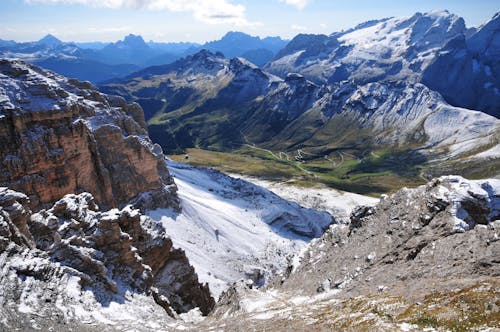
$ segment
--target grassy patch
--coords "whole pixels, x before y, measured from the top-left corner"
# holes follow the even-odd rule
[[[261,177],[261,178],[280,181],[288,179],[291,177],[299,177],[303,176],[293,167],[285,163],[281,163],[271,159],[260,158],[249,155],[210,151],[199,149],[186,149],[190,159],[184,159],[184,155],[171,155],[172,160],[186,162],[196,166],[207,167],[211,167],[225,172],[241,174],[251,176]]]
[[[421,184],[425,181],[417,175],[419,170],[410,161],[403,163],[409,157],[380,151],[361,159],[356,158],[354,154],[347,153],[337,154],[333,153],[328,156],[321,157],[303,154],[302,157],[311,159],[295,159],[296,155],[291,153],[275,152],[251,146],[244,146],[232,152],[220,152],[197,149],[186,149],[191,158],[185,160],[184,155],[170,156],[174,160],[187,162],[197,166],[210,167],[226,172],[241,174],[277,181],[287,181],[299,186],[312,187],[320,183],[341,190],[376,196],[385,193],[394,191],[404,186],[413,186]],[[397,162],[392,161],[395,157]]]
[[[397,319],[417,325],[422,328],[430,327],[435,328],[443,328],[447,330],[460,332],[463,331],[472,331],[479,330],[487,326],[492,327],[496,327],[500,326],[500,284],[497,279],[490,282],[486,282],[467,288],[444,293],[440,292],[435,292],[426,296],[423,302],[419,305],[412,305],[403,313]]]

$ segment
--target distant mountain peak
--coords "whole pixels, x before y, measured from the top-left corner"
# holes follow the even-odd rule
[[[239,36],[251,36],[243,32],[237,31],[228,31],[225,35],[224,37]]]
[[[147,48],[149,47],[144,40],[141,35],[128,34],[130,35],[125,36],[123,40],[124,41],[120,41],[116,43],[128,46],[134,48]]]
[[[42,45],[52,46],[56,46],[62,44],[63,42],[51,34],[48,34],[42,38],[38,41],[37,40],[37,44]]]
[[[125,36],[123,41],[126,42],[144,42],[144,38],[143,40],[142,36],[133,34],[128,34],[130,35]]]
[[[221,41],[226,41],[230,42],[235,41],[260,41],[260,38],[256,36],[252,36],[242,32],[236,31],[228,31],[221,39]]]

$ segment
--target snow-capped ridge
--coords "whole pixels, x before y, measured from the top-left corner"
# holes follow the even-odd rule
[[[466,31],[464,20],[446,11],[435,11],[427,13],[418,13],[408,18],[388,18],[366,22],[346,31],[332,34],[328,37],[319,35],[311,36],[296,36],[283,51],[279,53],[273,61],[266,66],[271,73],[285,75],[289,72],[297,72],[301,73],[314,82],[335,82],[350,79],[362,83],[378,80],[388,79],[393,80],[399,79],[414,80],[418,79],[422,69],[426,67],[432,60],[434,50],[442,47],[450,40]]]

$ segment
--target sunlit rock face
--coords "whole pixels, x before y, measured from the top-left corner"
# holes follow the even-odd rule
[[[0,184],[29,195],[32,208],[36,209],[56,201],[68,193],[91,192],[100,206],[117,207],[135,199],[136,207],[177,206],[176,187],[165,166],[161,148],[150,141],[146,131],[143,112],[137,104],[128,104],[121,98],[101,94],[92,85],[63,77],[19,61],[0,60],[0,138],[2,142],[0,149],[1,170],[0,175]]]

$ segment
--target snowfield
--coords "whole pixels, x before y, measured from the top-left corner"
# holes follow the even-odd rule
[[[163,223],[167,233],[172,239],[175,246],[184,249],[191,263],[195,268],[201,281],[209,283],[212,293],[216,298],[229,286],[236,281],[243,279],[259,284],[264,283],[267,277],[286,268],[288,264],[287,260],[313,238],[320,237],[334,220],[329,213],[302,207],[296,203],[285,200],[268,190],[241,179],[236,179],[214,170],[197,168],[185,164],[168,161],[168,167],[179,189],[178,194],[181,200],[182,214],[169,209],[160,209],[147,212],[150,217]]]
[[[334,216],[336,221],[341,223],[345,223],[349,222],[349,217],[353,209],[359,205],[374,206],[380,199],[353,193],[340,191],[326,186],[319,183],[313,188],[307,188],[294,186],[283,182],[274,182],[251,177],[231,174],[231,176],[238,178],[238,177],[262,187],[266,188],[282,198],[296,203],[304,207],[327,212]]]

